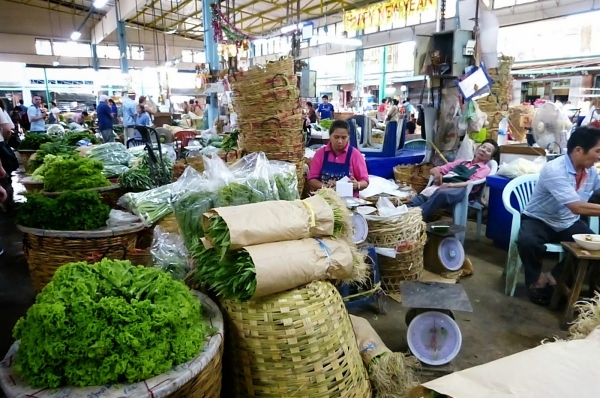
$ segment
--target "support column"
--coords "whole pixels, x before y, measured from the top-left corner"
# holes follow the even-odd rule
[[[45,67],[43,70],[44,74],[44,78],[46,97],[46,102],[48,107],[50,107],[50,103],[52,100],[52,98],[50,96],[49,88],[48,84],[47,71]]]
[[[378,102],[381,103],[382,101],[385,97],[386,79],[387,57],[387,46],[383,46],[382,56],[381,67],[381,75],[380,86]]]
[[[92,66],[94,70],[95,71],[99,71],[99,62],[97,54],[97,46],[96,44],[92,44],[91,46],[92,58]]]
[[[362,109],[363,105],[363,94],[364,88],[363,83],[364,75],[363,77],[364,57],[364,49],[361,47],[355,51],[355,85],[356,97],[358,106]],[[363,32],[362,30],[358,30],[355,38],[361,38]]]
[[[118,20],[117,23],[117,32],[118,46],[120,54],[120,64],[121,72],[125,74],[129,73],[128,62],[127,54],[128,54],[127,48],[126,31],[125,22]],[[120,17],[117,11],[117,19],[121,18]],[[117,10],[119,5],[116,5]]]
[[[254,65],[255,49],[255,45],[252,43],[250,43],[249,48],[249,67],[255,66]]]
[[[218,4],[216,0],[202,0],[203,19],[204,31],[204,42],[206,58],[211,72],[219,70],[220,65],[218,51],[218,46],[214,39],[214,32],[212,28],[212,15],[211,8],[212,4]],[[214,122],[219,116],[219,110],[217,97],[216,93],[212,93],[209,98],[210,100],[210,104],[208,104],[208,124],[209,128],[213,126]],[[210,73],[213,77],[216,74]]]

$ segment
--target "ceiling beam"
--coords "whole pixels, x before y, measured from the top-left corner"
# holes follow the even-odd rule
[[[129,19],[135,15],[139,9],[145,5],[145,0],[116,0],[115,5],[106,14],[91,30],[91,36],[92,44],[99,44],[109,35],[117,29],[117,24],[118,20],[125,21]]]

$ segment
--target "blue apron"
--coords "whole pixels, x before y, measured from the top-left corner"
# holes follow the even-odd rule
[[[326,150],[324,156],[322,168],[319,179],[323,184],[327,184],[331,181],[338,181],[344,177],[350,177],[350,163],[352,155],[353,147],[348,145],[348,150],[346,156],[345,163],[338,163],[329,161],[329,154]]]

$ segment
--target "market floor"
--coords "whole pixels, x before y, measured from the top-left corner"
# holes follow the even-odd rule
[[[460,281],[467,292],[474,309],[473,313],[455,313],[462,332],[463,338],[462,350],[452,365],[458,370],[481,364],[536,346],[544,339],[564,335],[558,328],[558,314],[530,303],[525,296],[524,285],[520,284],[514,299],[504,295],[502,269],[507,253],[495,247],[483,237],[481,242],[474,242],[471,232],[467,237],[466,250],[475,268],[475,274]],[[23,316],[34,300],[34,294],[28,274],[27,265],[23,256],[21,234],[16,230],[13,220],[6,214],[0,214],[0,243],[6,253],[0,257],[0,352],[3,356],[13,342],[11,331],[18,318]],[[352,312],[367,318],[378,332],[391,350],[398,351],[407,351],[406,334],[407,328],[404,321],[405,311],[400,304],[386,297],[387,315],[377,315],[369,309]]]

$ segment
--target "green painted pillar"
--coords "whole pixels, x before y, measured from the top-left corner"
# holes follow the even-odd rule
[[[384,98],[385,98],[386,78],[387,56],[387,46],[383,46],[382,56],[381,63],[381,75],[379,94],[378,102],[381,103]]]
[[[47,72],[46,68],[43,69],[44,75],[45,88],[46,96],[46,102],[48,107],[50,107],[50,103],[52,100],[50,97],[49,87],[48,83]]]

